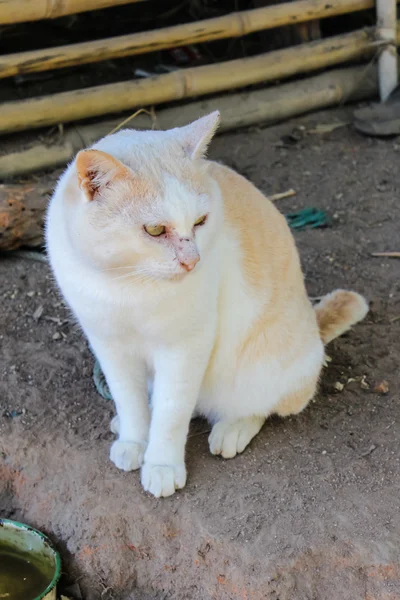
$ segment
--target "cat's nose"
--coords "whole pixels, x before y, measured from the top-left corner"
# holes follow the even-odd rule
[[[184,261],[180,261],[180,263],[184,269],[188,271],[188,272],[194,269],[197,263],[199,262],[200,258],[199,256],[196,256],[192,258]]]

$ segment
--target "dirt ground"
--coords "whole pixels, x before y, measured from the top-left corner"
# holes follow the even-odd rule
[[[92,379],[93,359],[84,340],[57,295],[46,264],[21,258],[3,258],[0,262],[1,289],[0,412],[0,515],[28,523],[47,532],[59,547],[64,563],[63,586],[78,581],[85,600],[148,600],[152,599],[201,600],[400,600],[400,455],[399,432],[400,404],[400,260],[370,257],[374,251],[399,250],[400,141],[367,139],[345,126],[329,132],[319,126],[349,120],[350,110],[324,112],[264,130],[243,131],[216,138],[210,155],[237,169],[268,194],[295,188],[297,196],[278,202],[284,213],[310,206],[328,211],[332,227],[295,233],[310,295],[319,296],[337,287],[349,287],[367,295],[372,309],[366,320],[329,347],[330,361],[317,398],[298,418],[270,419],[245,453],[229,462],[210,456],[207,445],[207,423],[194,421],[187,448],[188,486],[170,499],[156,500],[143,493],[137,473],[121,473],[109,461],[111,403],[97,396]],[[390,391],[385,395],[374,388],[385,379]],[[51,185],[57,174],[43,176]]]

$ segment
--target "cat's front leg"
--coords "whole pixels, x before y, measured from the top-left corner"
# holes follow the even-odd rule
[[[153,410],[150,429],[149,443],[141,473],[141,479],[144,489],[157,497],[164,497],[172,495],[176,489],[183,488],[186,482],[185,447],[190,422],[195,406],[211,350],[212,344],[210,338],[201,340],[197,339],[194,344],[187,343],[182,347],[160,351],[155,362],[155,376],[152,400]]]
[[[147,445],[150,420],[150,412],[148,403],[147,372],[144,360],[139,356],[133,355],[131,349],[120,343],[106,343],[97,339],[90,341],[94,351],[101,365],[117,409],[117,421],[114,421],[114,427],[117,422],[118,439],[111,445],[110,458],[115,465],[122,470],[129,471],[137,469],[141,467]]]

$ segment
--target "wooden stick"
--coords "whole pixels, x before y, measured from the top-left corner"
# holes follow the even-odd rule
[[[384,43],[378,58],[378,66],[380,97],[382,102],[386,101],[392,91],[396,88],[398,81],[396,38],[397,25],[396,16],[397,11],[396,0],[376,0],[377,24],[377,38]]]
[[[186,69],[146,79],[105,85],[19,101],[2,104],[0,114],[0,133],[18,131],[77,120],[156,104],[219,92],[258,83],[277,80],[296,74],[308,72],[347,61],[371,56],[375,50],[373,30],[362,30],[306,44],[248,58],[229,61],[224,63]]]
[[[44,19],[52,19],[67,15],[96,10],[124,4],[134,3],[143,0],[43,0],[1,0],[0,5],[0,24],[7,24]]]
[[[398,252],[394,251],[396,252],[382,252],[372,253],[371,256],[376,257],[383,257],[396,258],[400,258],[400,252]]]
[[[40,186],[36,186],[33,183],[24,185],[0,185],[0,250],[12,250],[24,245],[34,247],[40,246],[43,242],[43,225],[49,190]]]
[[[374,6],[374,0],[333,0],[327,3],[310,0],[298,0],[298,1],[275,5],[234,13],[219,17],[191,23],[187,23],[152,31],[143,32],[111,38],[57,47],[0,56],[0,78],[85,64],[158,51],[163,49],[197,43],[241,36],[262,30],[275,28],[284,25],[310,21],[370,8]]]
[[[218,133],[255,124],[268,124],[310,111],[324,108],[344,102],[365,99],[374,95],[377,90],[377,78],[375,68],[368,78],[365,74],[365,66],[334,70],[311,78],[266,89],[227,95],[158,111],[156,117],[156,125],[160,130],[184,125],[203,115],[219,109],[221,113],[221,122]],[[8,153],[0,157],[0,177],[4,178],[24,174],[45,168],[49,168],[64,165],[82,148],[89,147],[121,124],[121,119],[104,121],[88,125],[80,125],[65,129],[62,142],[53,144],[49,147],[42,144],[35,144],[30,148],[14,153]],[[129,125],[137,129],[151,129],[154,125],[154,117],[140,115]]]
[[[271,201],[276,201],[290,197],[291,197],[296,195],[296,191],[294,189],[290,189],[285,192],[273,194],[274,195],[269,195],[268,198]]]

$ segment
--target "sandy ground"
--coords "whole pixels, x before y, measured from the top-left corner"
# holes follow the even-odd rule
[[[65,574],[62,585],[78,581],[85,600],[215,599],[272,600],[396,600],[400,598],[399,440],[400,334],[400,261],[370,257],[373,251],[400,250],[399,229],[400,141],[364,139],[347,126],[327,132],[319,125],[349,120],[350,112],[344,110],[322,113],[264,130],[245,131],[219,137],[212,146],[212,157],[225,162],[249,178],[266,193],[282,192],[293,186],[298,195],[278,203],[284,213],[311,205],[329,212],[332,227],[296,233],[310,296],[318,296],[337,287],[349,287],[367,295],[372,309],[366,321],[328,347],[332,361],[325,372],[318,397],[299,417],[286,419],[270,419],[247,451],[230,462],[209,455],[205,421],[194,422],[188,443],[187,460],[190,475],[186,489],[169,499],[155,501],[142,491],[137,473],[120,473],[107,459],[112,436],[108,429],[114,406],[97,395],[92,380],[93,358],[55,290],[46,264],[24,259],[3,258],[0,263],[2,309],[0,317],[0,515],[30,523],[51,535],[63,557]],[[382,380],[388,381],[389,394],[373,390]],[[41,177],[51,185],[56,174]]]

